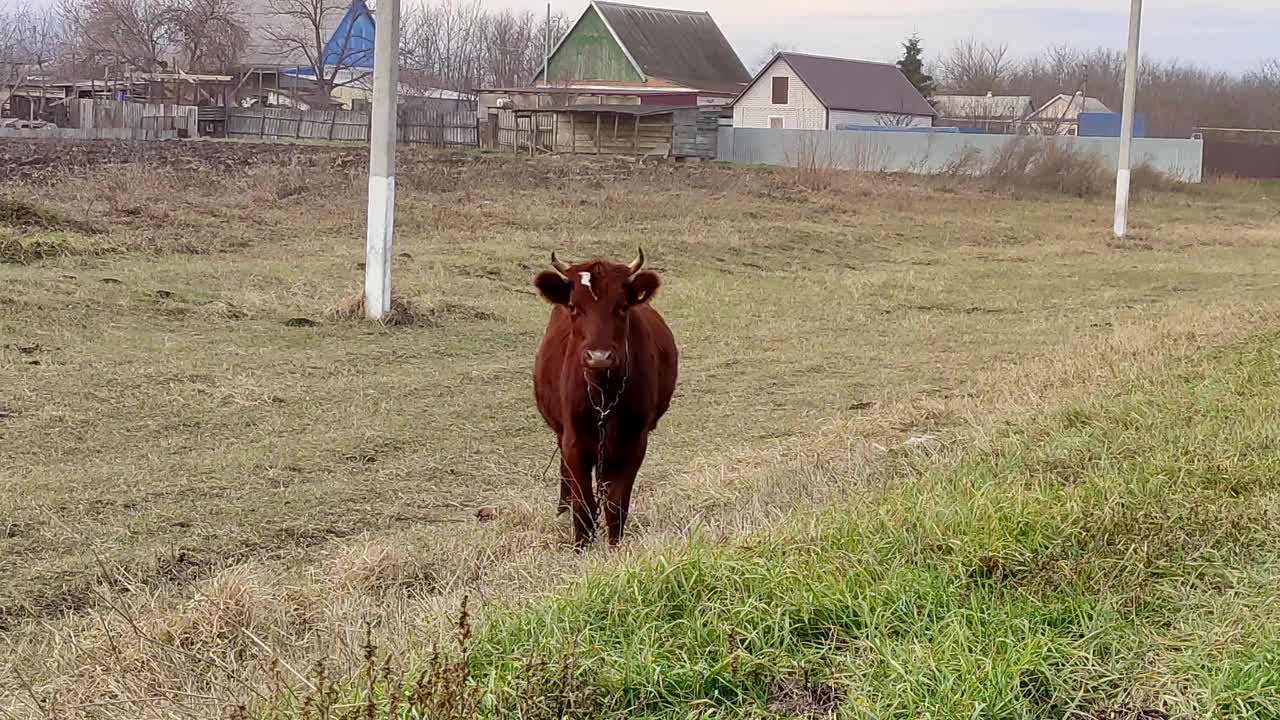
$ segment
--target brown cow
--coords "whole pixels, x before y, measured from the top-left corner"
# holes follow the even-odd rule
[[[642,270],[644,255],[642,250],[630,266],[597,259],[574,265],[563,263],[552,253],[553,270],[540,273],[533,283],[553,308],[534,366],[534,396],[541,415],[558,438],[561,458],[560,512],[572,510],[575,546],[583,548],[594,537],[598,507],[592,484],[593,470],[602,496],[610,546],[622,540],[634,482],[646,453],[648,437],[669,407],[677,377],[678,353],[672,332],[650,303],[661,282],[655,273]]]

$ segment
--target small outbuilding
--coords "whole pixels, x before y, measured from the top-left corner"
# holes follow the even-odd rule
[[[516,111],[517,123],[513,140],[496,144],[513,146],[517,151],[669,158],[710,160],[716,158],[719,123],[719,114],[716,108],[617,104],[584,105]]]

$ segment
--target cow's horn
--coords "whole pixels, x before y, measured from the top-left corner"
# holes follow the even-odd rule
[[[630,275],[634,275],[641,270],[645,262],[645,256],[642,248],[638,248],[638,257],[628,266]]]
[[[551,264],[553,268],[563,276],[567,278],[569,273],[569,265],[558,259],[555,251],[552,251],[551,258]]]

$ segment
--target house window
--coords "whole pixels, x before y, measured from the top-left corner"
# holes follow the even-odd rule
[[[776,105],[786,105],[788,102],[789,88],[789,77],[774,77],[772,80],[772,102]]]
[[[769,129],[784,129],[784,121],[783,117],[775,116],[771,116],[769,119]]]

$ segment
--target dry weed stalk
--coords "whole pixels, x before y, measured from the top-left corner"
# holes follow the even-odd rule
[[[426,323],[430,316],[423,312],[413,300],[393,291],[389,310],[380,322],[386,327],[411,327]],[[367,319],[366,300],[363,292],[357,292],[349,296],[329,311],[329,318],[341,321],[361,321]]]

